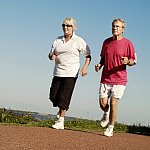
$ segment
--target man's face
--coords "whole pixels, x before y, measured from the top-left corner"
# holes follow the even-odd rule
[[[117,36],[122,35],[123,31],[124,33],[124,28],[122,23],[123,22],[117,21],[113,23],[112,28],[112,32],[113,36]]]

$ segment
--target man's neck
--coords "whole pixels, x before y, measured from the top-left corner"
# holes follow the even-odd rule
[[[124,37],[121,35],[117,36],[113,36],[113,39],[116,40],[120,40]]]

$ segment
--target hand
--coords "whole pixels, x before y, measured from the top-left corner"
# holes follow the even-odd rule
[[[57,59],[56,58],[56,55],[54,53],[51,58],[53,60]]]
[[[53,51],[53,53],[49,53],[48,56],[50,60],[55,60],[56,59],[56,55],[54,53]]]
[[[87,69],[84,67],[82,68],[80,73],[82,77],[86,75],[87,73]]]
[[[97,73],[100,69],[100,64],[96,64],[95,66],[95,70]]]
[[[122,64],[126,64],[126,66],[129,62],[129,61],[128,57],[122,57],[121,60]]]

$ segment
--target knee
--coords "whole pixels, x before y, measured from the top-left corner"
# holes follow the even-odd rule
[[[110,105],[113,109],[113,107],[117,107],[118,101],[119,100],[112,100],[110,101]]]

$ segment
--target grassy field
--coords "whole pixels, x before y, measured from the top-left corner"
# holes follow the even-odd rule
[[[20,111],[16,114],[13,110],[8,110],[4,108],[0,108],[0,122],[1,124],[12,125],[25,125],[30,126],[47,127],[51,127],[52,123],[53,125],[55,121],[55,118],[53,117],[50,118],[45,120],[32,118],[34,117],[31,114],[33,113],[29,112],[18,113],[22,111]],[[70,120],[65,121],[65,128],[68,129],[83,131],[103,131],[103,128],[100,127],[100,125],[99,121],[96,121],[84,119],[79,119],[75,118]],[[135,134],[150,135],[150,126],[142,126],[141,124],[135,125],[137,124],[129,125],[118,123],[116,123],[115,126],[114,131],[117,132],[131,133]]]

